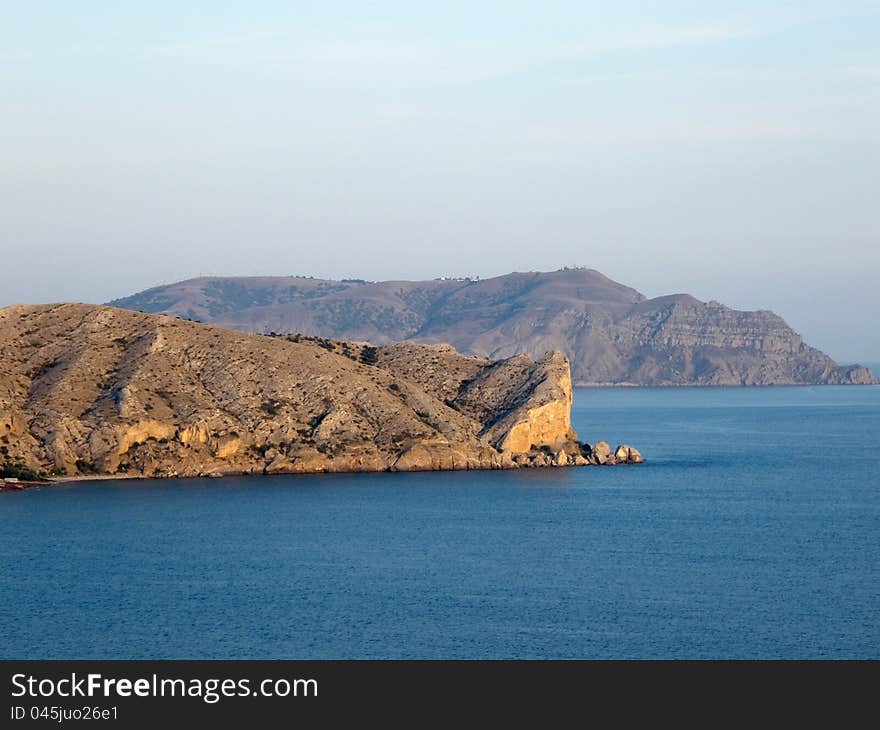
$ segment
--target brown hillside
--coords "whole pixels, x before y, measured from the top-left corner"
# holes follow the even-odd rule
[[[449,347],[403,344],[378,349],[363,343],[251,335],[167,317],[81,303],[0,308],[0,460],[59,475],[124,474],[160,476],[257,472],[355,471],[516,467],[585,460],[591,453],[582,449],[570,424],[571,389],[568,362],[559,352],[535,361],[525,356],[499,362],[460,355]]]

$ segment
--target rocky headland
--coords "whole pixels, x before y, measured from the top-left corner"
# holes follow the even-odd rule
[[[452,346],[403,343],[382,346],[301,336],[252,335],[170,317],[85,304],[30,305],[0,308],[0,469],[4,475],[21,474],[52,478],[218,476],[226,474],[491,469],[641,462],[643,457],[632,447],[580,443],[570,421],[572,391],[568,358],[556,351],[537,359],[522,354],[502,360],[460,355]]]

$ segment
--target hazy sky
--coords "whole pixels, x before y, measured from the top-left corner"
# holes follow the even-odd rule
[[[682,291],[744,309],[774,308],[811,342],[841,360],[880,360],[880,2],[584,2],[218,2],[0,1],[0,302],[101,301],[199,274],[303,274],[374,279],[496,274],[586,264],[651,296]]]

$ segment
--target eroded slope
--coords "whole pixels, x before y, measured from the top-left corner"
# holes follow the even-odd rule
[[[553,463],[585,463],[591,452],[578,443],[570,422],[571,386],[567,359],[557,352],[536,361],[524,356],[500,362],[460,355],[450,348],[406,343],[383,348],[311,338],[250,335],[168,317],[82,304],[7,307],[0,311],[0,456],[60,475],[90,474],[184,475],[250,472],[355,471],[480,468],[502,468]]]

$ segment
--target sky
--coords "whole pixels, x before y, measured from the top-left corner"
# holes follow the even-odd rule
[[[842,362],[880,360],[880,2],[662,2],[635,1],[345,2],[58,2],[0,0],[0,306],[16,302],[103,301],[197,275],[311,275],[330,278],[421,279],[449,275],[483,276],[577,265],[592,267],[651,296],[682,292],[742,309],[773,309],[811,342]]]

